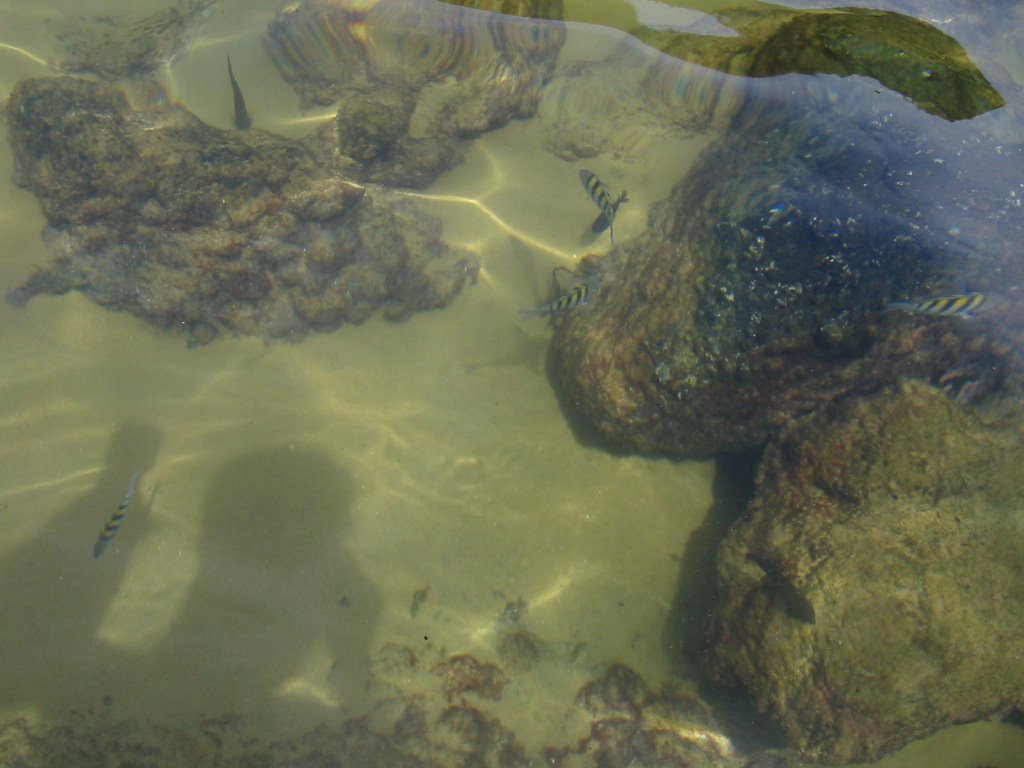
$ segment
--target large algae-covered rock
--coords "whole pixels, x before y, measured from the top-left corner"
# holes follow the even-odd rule
[[[641,28],[630,31],[637,38],[668,54],[721,71],[753,77],[768,77],[791,73],[869,76],[909,98],[923,110],[950,120],[967,119],[1003,106],[1006,102],[973,63],[959,43],[929,23],[899,13],[863,8],[842,8],[804,11],[763,3],[722,9],[714,14],[719,21],[740,33],[738,38],[724,38]]]
[[[1024,659],[1019,652],[1024,634],[1024,491],[1019,480],[1024,461],[1024,428],[1019,418],[979,417],[980,410],[962,406],[927,384],[912,382],[877,397],[852,400],[790,426],[765,455],[751,507],[721,545],[718,560],[718,602],[706,628],[706,668],[718,683],[745,687],[761,709],[772,714],[806,758],[840,762],[871,760],[947,725],[992,717],[1024,704]]]
[[[951,124],[892,102],[881,104],[839,81],[823,91],[801,90],[806,103],[790,105],[783,99],[740,113],[729,132],[706,149],[688,175],[652,213],[645,234],[614,249],[603,264],[604,284],[593,305],[558,322],[553,343],[553,370],[568,405],[583,414],[605,436],[629,448],[696,456],[759,447],[790,419],[845,395],[875,391],[907,374],[939,382],[953,370],[991,370],[1000,378],[1009,367],[1005,332],[1024,326],[1021,303],[1013,300],[971,322],[884,312],[888,302],[965,290],[997,290],[1017,299],[1016,286],[1024,285],[1024,265],[1011,256],[1024,236],[1018,173],[1024,154],[1020,146],[1003,146],[965,123]]]
[[[330,330],[344,323],[360,323],[380,308],[388,318],[401,319],[414,311],[441,307],[449,303],[478,268],[473,255],[449,250],[441,240],[440,222],[384,189],[354,184],[307,144],[289,141],[258,131],[223,131],[211,128],[180,107],[141,113],[130,108],[122,94],[110,87],[73,78],[26,80],[13,91],[7,110],[17,182],[37,194],[47,221],[44,238],[56,260],[9,295],[17,305],[37,294],[79,290],[104,307],[126,310],[164,327],[185,330],[192,342],[208,342],[220,331],[297,340],[310,330]]]

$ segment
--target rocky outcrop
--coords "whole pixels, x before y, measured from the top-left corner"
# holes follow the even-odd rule
[[[833,762],[872,761],[908,742],[949,725],[998,716],[1024,704],[1024,662],[1017,651],[1024,628],[1024,493],[1018,480],[1024,461],[1024,428],[1011,410],[967,408],[927,384],[910,382],[876,397],[849,401],[790,425],[767,451],[758,474],[756,495],[745,518],[734,526],[720,548],[718,560],[718,601],[705,630],[705,667],[717,683],[745,688],[761,709],[773,715],[805,758]]]
[[[497,704],[470,687],[477,678],[475,670],[488,664],[462,654],[453,666],[445,657],[438,661],[446,670],[444,683],[432,678],[429,661],[408,647],[386,643],[375,661],[375,685],[385,686],[389,694],[369,716],[345,717],[329,712],[327,722],[305,733],[281,735],[227,713],[194,723],[172,724],[114,718],[106,705],[98,712],[75,712],[62,724],[46,728],[20,720],[0,725],[0,759],[7,765],[102,765],[114,754],[140,768],[177,764],[226,766],[300,765],[309,768],[335,768],[342,764],[371,768],[454,768],[461,765],[494,768],[528,768],[542,764],[556,768],[604,768],[608,766],[649,765],[670,768],[786,768],[797,763],[786,754],[768,750],[749,754],[737,750],[716,725],[706,705],[681,686],[667,686],[655,692],[631,669],[617,663],[581,688],[574,702],[565,705],[566,739],[541,749],[529,750],[523,745],[532,735],[516,733],[496,715]],[[441,690],[454,683],[463,694],[451,703]],[[585,734],[576,741],[568,731],[581,732]]]
[[[801,92],[802,105],[789,103],[785,96],[737,115],[729,132],[706,149],[688,175],[652,213],[646,233],[614,250],[602,263],[603,287],[588,311],[573,313],[558,322],[553,343],[553,370],[566,402],[614,442],[632,449],[696,456],[759,448],[791,420],[848,395],[873,393],[907,375],[940,383],[958,371],[1000,379],[1020,364],[1005,336],[1024,326],[1017,286],[1024,286],[1024,266],[1010,256],[1024,236],[1016,171],[1024,157],[1021,146],[1000,146],[973,128],[924,117],[907,105],[878,104],[856,87],[844,88]],[[959,292],[963,288],[1008,292],[1001,310],[966,323],[952,318],[924,318],[884,312],[889,301]]]
[[[738,37],[726,38],[643,28],[629,30],[636,38],[670,55],[731,74],[752,77],[770,77],[794,73],[868,76],[912,100],[920,109],[949,120],[967,119],[1001,107],[1007,101],[984,77],[958,42],[927,22],[900,13],[864,8],[843,8],[799,10],[767,3],[754,3],[720,10],[714,14],[718,21],[739,33]]]
[[[72,78],[26,80],[13,91],[7,110],[17,182],[37,194],[47,221],[44,239],[55,260],[8,295],[18,305],[41,293],[80,291],[104,307],[128,311],[165,328],[184,331],[193,344],[210,341],[220,332],[297,340],[311,330],[327,331],[346,323],[360,323],[380,309],[389,319],[402,319],[415,311],[445,307],[475,275],[479,264],[471,254],[450,249],[441,241],[441,222],[418,211],[411,202],[381,188],[354,183],[317,143],[319,136],[303,144],[258,131],[223,131],[209,127],[178,106],[143,112],[130,109],[122,93],[108,86]]]

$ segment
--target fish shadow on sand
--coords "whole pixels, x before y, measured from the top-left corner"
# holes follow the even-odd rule
[[[0,626],[0,677],[4,682],[4,703],[11,707],[32,706],[44,711],[55,708],[68,709],[64,702],[100,701],[103,678],[109,671],[105,645],[97,636],[108,609],[122,588],[132,545],[143,538],[150,524],[148,513],[153,491],[145,482],[145,474],[153,466],[162,438],[161,432],[151,425],[129,423],[115,429],[102,462],[102,470],[89,491],[79,496],[46,521],[36,534],[0,561],[5,586],[0,595],[0,611],[5,619]],[[137,495],[127,513],[122,533],[112,540],[102,561],[94,558],[92,545],[122,498],[130,478],[136,471],[143,478]],[[8,514],[32,514],[31,510],[12,507]]]
[[[155,647],[139,652],[135,678],[146,681],[144,689],[178,712],[204,712],[218,716],[255,713],[279,722],[322,720],[353,704],[365,693],[371,636],[380,608],[378,595],[345,547],[355,493],[352,479],[325,450],[309,446],[283,445],[257,450],[226,461],[217,472],[205,498],[196,545],[198,568],[181,612]]]
[[[131,425],[120,429],[110,443],[104,472],[94,489],[48,521],[43,531],[0,563],[6,578],[0,602],[5,618],[0,634],[0,670],[9,707],[37,711],[43,724],[65,722],[73,710],[159,721],[258,715],[263,728],[323,721],[357,704],[365,694],[371,634],[380,610],[377,594],[346,549],[355,491],[351,477],[325,449],[293,444],[257,449],[225,461],[216,469],[199,511],[168,510],[188,522],[190,552],[175,540],[155,541],[148,513],[156,489],[147,477],[161,439],[156,429]],[[140,473],[138,492],[119,532],[102,558],[93,558],[92,546],[136,470]],[[148,541],[158,560],[140,561],[140,543]]]

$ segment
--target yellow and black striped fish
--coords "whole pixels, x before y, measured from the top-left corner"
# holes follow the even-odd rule
[[[590,298],[599,288],[600,282],[594,277],[590,277],[572,286],[567,292],[558,296],[551,302],[545,305],[530,309],[524,309],[519,312],[523,318],[528,318],[546,315],[568,310],[588,303]]]
[[[938,316],[954,316],[962,318],[969,318],[975,315],[993,308],[1002,302],[994,294],[982,293],[969,293],[937,297],[916,302],[892,302],[887,305],[886,311],[902,311],[917,314],[922,314]]]
[[[121,502],[99,535],[93,549],[94,558],[98,558],[103,555],[119,528],[134,497],[140,473],[136,472],[132,476],[124,496]]]
[[[592,172],[582,168],[579,172],[579,176],[591,200],[600,208],[601,212],[592,224],[591,230],[595,235],[609,228],[612,245],[614,243],[613,222],[618,209],[621,204],[628,201],[628,193],[624,191],[614,201],[609,191],[602,181]]]

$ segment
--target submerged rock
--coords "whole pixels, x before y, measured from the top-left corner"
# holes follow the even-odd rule
[[[462,160],[455,142],[448,138],[409,136],[410,121],[416,107],[415,98],[406,87],[381,86],[375,88],[350,92],[333,120],[314,134],[309,145],[328,163],[336,166],[350,176],[363,181],[420,188],[427,186],[443,172]]]
[[[132,77],[147,73],[167,64],[184,50],[189,36],[216,0],[177,0],[166,9],[143,17],[135,18],[136,12],[125,12],[124,3],[112,13],[103,15],[61,17],[51,23],[56,27],[56,35],[67,53],[61,67],[67,72],[90,72],[109,79]]]
[[[259,131],[237,132],[211,128],[180,107],[141,112],[130,108],[119,90],[70,77],[24,81],[12,93],[7,111],[17,182],[37,194],[47,221],[43,237],[55,260],[8,295],[18,305],[38,294],[78,290],[105,307],[128,311],[166,328],[184,330],[194,344],[210,341],[221,331],[272,338],[298,339],[311,330],[329,331],[344,323],[360,323],[379,309],[390,319],[403,319],[414,311],[444,307],[479,268],[475,256],[449,249],[442,241],[439,221],[418,211],[409,201],[379,187],[365,187],[348,180],[307,143],[288,141]]]
[[[603,290],[586,312],[571,313],[557,323],[552,356],[554,374],[568,405],[586,416],[605,436],[628,448],[695,456],[759,448],[790,420],[847,395],[874,392],[906,375],[938,382],[954,370],[989,371],[992,382],[1021,369],[1017,348],[1007,343],[1007,331],[1024,328],[1024,307],[1016,300],[971,322],[884,312],[889,301],[958,292],[957,287],[1005,292],[1015,300],[1024,281],[1024,265],[1010,256],[1024,236],[1019,198],[1024,192],[1016,172],[1024,158],[1022,147],[998,145],[977,129],[928,117],[904,104],[877,103],[855,86],[841,88],[838,83],[816,89],[803,82],[798,103],[768,99],[762,108],[752,104],[735,118],[730,130],[705,150],[686,178],[652,211],[647,232],[613,251],[603,263]]]
[[[729,768],[749,765],[750,755],[742,755],[716,726],[707,705],[681,686],[667,685],[655,693],[630,667],[615,663],[602,676],[580,688],[575,705],[592,716],[590,731],[574,748],[547,748],[543,764],[559,768],[587,768],[601,766],[649,765],[670,768]],[[752,760],[777,758],[779,768],[787,768],[791,763],[782,755],[764,751]]]
[[[107,702],[99,712],[76,712],[58,725],[44,727],[18,720],[0,725],[0,760],[5,765],[104,765],[115,754],[141,768],[155,768],[170,765],[208,765],[229,768],[280,765],[326,768],[351,765],[369,768],[524,768],[541,765],[568,768],[647,765],[668,768],[786,768],[797,763],[788,754],[769,751],[746,753],[736,749],[715,723],[707,707],[692,692],[671,684],[654,693],[632,670],[618,664],[587,685],[558,717],[565,722],[566,738],[547,748],[529,749],[523,744],[536,740],[536,733],[517,733],[499,718],[500,705],[487,701],[449,701],[417,653],[408,647],[385,643],[374,668],[380,683],[390,680],[389,693],[368,716],[344,717],[325,709],[326,722],[300,735],[274,733],[227,712],[195,723],[172,724],[113,718]],[[524,710],[509,719],[529,723],[536,714]]]
[[[801,10],[765,3],[753,3],[714,12],[715,19],[740,33],[739,37],[727,38],[642,28],[629,30],[635,37],[667,54],[731,74],[753,77],[770,77],[792,73],[868,76],[912,100],[921,109],[949,120],[967,119],[1004,106],[1006,101],[977,68],[959,43],[929,23],[900,13],[864,8],[839,8],[815,10]]]
[[[359,180],[422,187],[460,160],[456,141],[498,127],[513,119],[535,114],[543,87],[548,82],[567,33],[562,22],[511,17],[437,3],[433,0],[400,0],[386,3],[351,0],[305,0],[285,8],[270,24],[265,43],[269,55],[283,76],[297,91],[304,106],[338,104],[337,119],[324,133],[336,134],[338,152],[354,161],[347,171]]]
[[[718,602],[706,627],[706,668],[718,683],[746,688],[762,710],[772,714],[805,758],[833,762],[870,761],[945,726],[999,716],[1024,705],[1024,660],[1017,651],[1024,628],[1024,520],[1024,492],[1018,479],[1024,462],[1024,430],[1018,416],[966,408],[924,383],[907,383],[880,396],[849,401],[790,426],[767,452],[758,473],[757,492],[746,517],[732,529],[718,551]],[[751,557],[774,564],[780,575],[815,610],[813,624],[794,615],[777,580],[769,577]]]

